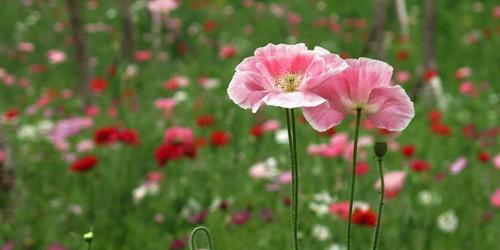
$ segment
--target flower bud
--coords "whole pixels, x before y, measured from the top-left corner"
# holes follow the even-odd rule
[[[93,239],[94,236],[92,231],[90,232],[89,232],[83,235],[83,238],[86,242],[91,243]]]
[[[386,154],[387,150],[387,143],[385,142],[376,142],[374,147],[374,151],[377,157],[380,158],[381,158]]]

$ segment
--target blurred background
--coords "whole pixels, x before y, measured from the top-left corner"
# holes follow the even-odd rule
[[[385,137],[391,150],[385,158],[385,172],[393,174],[384,210],[380,249],[422,250],[437,249],[498,250],[500,230],[500,108],[498,71],[500,67],[500,4],[493,0],[368,0],[346,1],[297,0],[277,1],[240,0],[0,0],[0,249],[85,249],[84,233],[93,230],[95,237],[92,249],[186,249],[189,232],[197,225],[206,225],[212,232],[217,249],[289,249],[290,180],[286,126],[283,110],[267,107],[254,114],[237,106],[228,99],[226,89],[236,66],[258,48],[270,43],[304,43],[310,48],[321,46],[345,58],[370,57],[385,61],[394,67],[393,82],[402,86],[414,101],[417,114],[406,130],[399,134],[388,134],[363,121],[355,208],[364,213],[354,224],[354,249],[367,249],[371,244],[373,221],[378,203],[376,160],[371,150],[375,139]],[[302,249],[345,250],[345,203],[348,199],[353,130],[352,119],[324,133],[316,133],[300,115],[298,125],[300,184],[300,240]]]

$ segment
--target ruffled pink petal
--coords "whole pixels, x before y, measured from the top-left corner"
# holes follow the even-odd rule
[[[368,105],[371,109],[378,110],[373,113],[368,115],[367,119],[372,122],[375,127],[389,130],[390,131],[401,131],[406,128],[415,114],[413,103],[407,95],[403,88],[399,86],[384,86],[372,90],[370,94]]]
[[[391,83],[391,79],[393,68],[385,62],[367,58],[360,58],[358,59],[347,59],[348,68],[343,71],[343,77],[348,85],[343,87],[347,89],[350,97],[354,102],[359,103],[366,102],[368,99],[372,89],[383,86],[389,86]]]
[[[267,105],[280,107],[287,108],[310,107],[318,106],[326,101],[319,96],[315,94],[308,92],[303,91],[301,92],[281,92],[283,93],[275,92],[269,93],[266,97],[264,101]]]
[[[229,96],[231,100],[241,107],[245,109],[251,109],[255,114],[260,107],[264,102],[266,96],[269,92],[259,86],[255,81],[255,79],[252,74],[238,72],[237,71],[230,83],[227,91]]]
[[[346,115],[333,109],[326,103],[320,105],[315,107],[307,107],[303,109],[303,113],[305,118],[312,127],[316,130],[322,132],[327,130],[334,126],[338,125],[342,121],[345,116]]]
[[[339,77],[339,73],[347,68],[347,63],[337,55],[331,53],[327,50],[323,48],[316,46],[313,51],[321,56],[315,60],[311,63],[306,71],[306,74],[312,76],[307,82],[307,86],[305,88],[309,89],[313,89],[326,82],[331,81],[333,77]],[[326,66],[327,70],[324,70]]]

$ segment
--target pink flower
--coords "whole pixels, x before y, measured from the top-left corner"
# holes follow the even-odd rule
[[[232,45],[225,45],[221,47],[218,52],[218,55],[220,59],[225,59],[230,58],[235,56],[237,52],[236,49],[236,47]]]
[[[500,170],[500,154],[497,154],[493,159],[493,163],[496,169]]]
[[[325,102],[326,100],[311,91],[321,85],[347,67],[346,63],[337,55],[329,53],[327,50],[316,46],[314,50],[310,50],[303,44],[289,45],[281,44],[277,45],[269,44],[264,47],[259,48],[255,51],[254,55],[245,59],[236,67],[236,71],[228,87],[228,92],[230,99],[244,109],[251,109],[255,113],[264,104],[286,108],[309,107],[317,106]]]
[[[410,80],[411,76],[411,74],[407,71],[400,71],[396,73],[396,80],[397,82],[402,84],[408,82]]]
[[[17,47],[18,50],[24,52],[32,52],[34,49],[34,45],[32,43],[26,42],[20,42]]]
[[[47,55],[48,59],[51,64],[58,64],[64,62],[66,59],[66,55],[63,51],[57,50],[49,50],[47,53]]]
[[[174,0],[150,0],[147,6],[150,12],[151,11],[153,13],[161,14],[163,13],[167,13],[177,8],[178,7],[178,3]]]
[[[280,127],[280,123],[279,121],[274,119],[270,119],[262,124],[263,131],[268,132],[273,132],[277,131]]]
[[[452,175],[455,175],[459,173],[467,166],[468,162],[466,158],[467,157],[462,156],[460,157],[450,165],[449,170]]]
[[[405,129],[415,114],[413,104],[402,87],[391,85],[392,67],[386,63],[376,60],[365,58],[346,60],[348,68],[334,78],[330,78],[326,84],[321,84],[312,91],[328,101],[316,107],[304,108],[304,115],[306,119],[312,127],[319,131],[324,131],[340,123],[347,114],[355,114],[357,109],[361,109],[362,113],[366,115],[368,120],[377,128],[386,129],[390,131],[400,131]]]
[[[173,110],[177,104],[177,101],[171,98],[160,98],[162,99],[157,99],[155,102],[155,108],[159,109],[161,111],[166,115],[164,116],[170,116]]]
[[[95,146],[93,140],[86,139],[81,141],[77,144],[77,151],[80,152],[86,152],[92,150],[94,147]]]
[[[474,84],[470,81],[465,81],[460,85],[459,90],[463,95],[471,97],[478,97],[478,92]]]
[[[491,203],[494,207],[499,208],[500,208],[500,189],[499,187],[491,197]]]
[[[345,201],[347,202],[337,202],[330,205],[330,213],[338,216],[346,220],[348,219],[349,211],[349,202]]]
[[[402,189],[405,182],[406,176],[406,172],[402,171],[393,171],[384,174],[385,194],[385,196],[389,199],[390,199],[396,196]],[[374,186],[376,190],[380,190],[381,186],[381,184],[380,180],[377,180]]]
[[[173,127],[165,131],[164,136],[164,143],[171,144],[187,144],[194,145],[195,141],[195,139],[192,130],[188,128],[178,127]]]

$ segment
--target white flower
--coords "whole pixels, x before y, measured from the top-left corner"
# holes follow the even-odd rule
[[[430,191],[424,190],[425,191],[421,191],[418,195],[418,199],[420,203],[424,206],[427,206],[439,204],[441,201],[441,197],[440,199],[439,195],[431,193]]]
[[[327,226],[323,225],[315,225],[313,228],[312,232],[312,236],[318,240],[320,241],[324,241],[328,239],[330,236],[330,232]]]
[[[453,210],[449,210],[444,213],[438,216],[437,221],[438,228],[442,231],[446,233],[451,233],[455,231],[458,226],[459,219],[458,218]]]
[[[158,193],[159,191],[159,187],[158,183],[154,182],[146,182],[137,188],[133,190],[133,199],[134,203],[137,203],[145,197],[149,195],[153,195]]]
[[[341,245],[337,243],[335,243],[331,245],[326,249],[329,250],[344,250],[348,249],[346,247]]]
[[[329,193],[327,191],[323,191],[320,193],[318,193],[314,195],[314,200],[317,202],[324,203],[328,203],[328,204],[332,202],[333,200]]]
[[[323,204],[311,202],[309,205],[309,208],[315,212],[317,216],[321,217],[329,213],[329,206],[325,204]]]
[[[288,144],[288,131],[285,129],[280,129],[282,130],[277,130],[275,134],[275,139],[278,144]]]
[[[177,91],[175,95],[174,93],[173,99],[177,101],[178,102],[182,102],[188,99],[189,97],[187,93],[183,91]]]
[[[257,179],[272,179],[280,174],[280,173],[277,168],[277,161],[273,158],[269,158],[264,162],[260,162],[252,166],[249,170],[249,174],[252,178]]]
[[[37,128],[41,133],[46,133],[50,132],[50,131],[54,126],[53,122],[52,122],[49,120],[43,120],[39,122],[38,121]]]
[[[21,140],[31,140],[36,139],[38,132],[36,127],[32,125],[25,125],[21,126],[17,133],[17,138]]]

